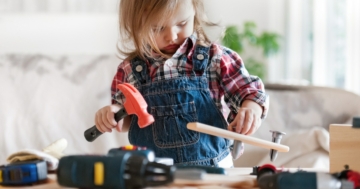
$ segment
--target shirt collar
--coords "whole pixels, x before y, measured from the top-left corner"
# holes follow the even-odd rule
[[[197,35],[195,31],[194,33],[187,38],[185,40],[183,43],[177,50],[173,55],[171,58],[172,59],[176,59],[181,56],[188,53],[189,52],[191,52],[195,45],[197,40]],[[165,58],[160,58],[159,59],[160,55],[154,52],[153,52],[152,56],[154,57],[158,57],[156,59],[165,61],[167,59]]]
[[[178,49],[174,54],[172,57],[173,58],[177,59],[179,57],[184,54],[186,54],[193,49],[195,45],[197,40],[197,35],[195,31],[192,35],[190,35]]]

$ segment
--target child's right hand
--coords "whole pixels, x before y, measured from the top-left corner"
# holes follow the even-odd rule
[[[97,111],[95,117],[95,123],[98,130],[103,133],[105,132],[109,132],[111,133],[114,128],[121,133],[122,127],[121,121],[117,122],[115,121],[114,114],[119,111],[121,107],[119,105],[115,104],[112,105],[109,105],[102,108]]]

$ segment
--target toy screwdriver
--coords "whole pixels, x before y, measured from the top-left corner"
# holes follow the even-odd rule
[[[149,125],[154,122],[154,119],[152,115],[147,112],[147,104],[146,102],[140,93],[135,87],[128,83],[123,83],[125,84],[121,84],[117,85],[117,87],[124,95],[126,99],[125,103],[124,104],[124,108],[120,109],[115,115],[114,117],[117,123],[119,121],[128,115],[135,114],[137,115],[138,119],[138,125],[142,128],[143,128]],[[95,124],[94,126],[88,129],[84,132],[84,135],[87,141],[91,142],[95,140],[95,139],[103,133],[96,128]]]

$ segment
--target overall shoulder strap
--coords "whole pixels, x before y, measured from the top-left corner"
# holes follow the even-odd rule
[[[133,74],[135,76],[135,80],[136,78],[138,84],[143,84],[148,82],[152,80],[151,79],[148,72],[149,72],[148,69],[147,65],[145,61],[137,57],[133,59],[132,58],[131,63]]]
[[[204,74],[209,62],[209,55],[210,47],[200,46],[202,45],[196,45],[195,50],[193,54],[192,60],[193,64],[193,71],[198,73],[200,72]]]

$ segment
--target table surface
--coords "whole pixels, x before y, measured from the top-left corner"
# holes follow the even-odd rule
[[[252,168],[230,168],[226,170],[228,175],[223,175],[207,174],[203,180],[193,181],[195,180],[182,180],[176,179],[174,184],[169,185],[160,187],[151,187],[151,189],[174,188],[188,188],[186,189],[195,188],[206,188],[210,186],[214,186],[218,189],[225,188],[223,189],[236,188],[258,189],[256,186],[256,177],[249,174],[252,172]],[[59,186],[56,180],[56,174],[48,174],[48,178],[46,182],[30,186],[12,186],[10,187],[0,186],[0,189],[28,188],[35,189],[64,189],[68,188]],[[328,172],[327,170],[303,169],[309,171],[315,171]],[[286,168],[285,171],[294,171],[299,170],[296,168]]]

